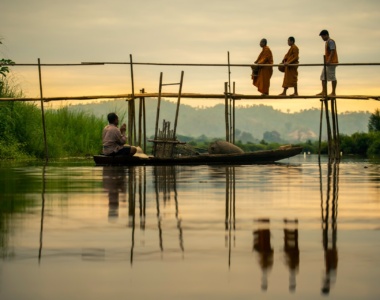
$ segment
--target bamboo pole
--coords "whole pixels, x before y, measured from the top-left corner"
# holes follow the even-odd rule
[[[226,141],[228,142],[230,141],[229,136],[229,128],[228,111],[228,86],[227,88],[228,82],[225,82],[224,86],[225,96],[225,119],[226,137]]]
[[[235,111],[235,99],[233,99],[233,124],[232,128],[233,138],[233,144],[235,144],[235,116],[236,118]],[[233,82],[233,94],[235,94],[235,82]]]
[[[133,63],[133,59],[131,53],[130,56],[130,64],[131,80],[132,100],[130,105],[131,109],[131,112],[130,117],[132,118],[131,122],[128,122],[128,124],[132,127],[128,128],[129,133],[130,133],[128,138],[129,138],[130,141],[129,144],[136,144],[136,132],[135,113],[135,103],[134,80]]]
[[[128,110],[128,118],[127,123],[128,139],[127,143],[131,145],[132,143],[132,112],[132,108],[131,103],[133,102],[128,102],[128,106],[127,104]]]
[[[232,142],[232,126],[233,122],[232,117],[232,100],[229,95],[228,99],[229,103],[228,113],[229,117],[229,142]],[[230,93],[229,94],[230,96]]]
[[[319,137],[319,143],[318,156],[318,160],[320,164],[321,147],[321,141],[322,129],[323,113],[323,105],[324,103],[322,99],[321,101],[321,107],[320,120]]]
[[[334,101],[335,105],[336,121],[337,138],[338,157],[340,161],[340,138],[339,127],[338,116],[337,103],[336,98]]]
[[[227,54],[228,58],[228,91],[230,95],[231,93],[231,78],[230,63],[230,54],[228,50]]]
[[[332,139],[331,134],[331,128],[329,115],[328,104],[327,100],[323,100],[324,102],[326,118],[327,133],[328,139],[328,151],[329,161],[334,156],[332,147],[331,143]]]
[[[163,74],[164,73],[160,72],[159,87],[159,93],[157,104],[156,120],[155,129],[155,135],[154,139],[157,140],[158,128],[159,119],[160,111],[161,98],[162,86],[162,80]],[[153,155],[155,155],[156,151],[156,146],[157,148],[156,142],[154,145],[153,152],[154,150]]]
[[[178,120],[179,111],[181,96],[183,83],[184,71],[181,71],[181,75],[179,89],[177,102],[176,111],[174,127],[173,136],[174,140],[176,137],[176,132]]]
[[[225,67],[229,64],[205,63],[164,63],[142,62],[133,62],[134,65],[159,66],[185,66],[208,67]],[[41,66],[53,67],[56,66],[87,66],[110,65],[129,65],[131,62],[83,62],[79,63],[49,63],[41,64]],[[374,62],[366,62],[364,63],[338,63],[333,65],[342,66],[379,66],[380,63]],[[32,66],[38,66],[38,64],[32,63],[16,63],[12,64],[4,64],[2,65],[12,67],[25,66],[27,67]],[[289,64],[290,67],[295,66],[300,66],[317,67],[324,65],[319,63],[318,64],[308,63],[303,64]],[[230,64],[230,67],[251,67],[252,64]],[[268,66],[277,67],[282,64],[258,64],[258,66]]]
[[[323,67],[324,77],[324,81],[322,81],[323,85],[324,101],[326,117],[327,130],[328,142],[328,151],[329,161],[331,161],[331,158],[334,157],[332,142],[331,129],[329,116],[328,103],[329,98],[327,97],[328,93],[327,86],[328,88],[327,81],[327,70],[326,57],[324,54],[323,59]]]
[[[139,110],[138,127],[138,146],[141,147],[142,145],[142,103],[144,98],[142,97],[140,97],[139,100]],[[142,89],[141,88],[140,93],[143,93],[144,89]]]
[[[230,54],[228,50],[227,54],[228,66],[228,91],[229,109],[229,143],[232,139],[232,129],[231,127],[233,123],[232,120],[232,107],[231,88],[231,80],[230,61]]]
[[[76,100],[82,101],[86,100],[107,99],[107,100],[114,99],[123,99],[130,102],[133,98],[137,98],[143,97],[148,98],[156,98],[160,95],[157,93],[145,93],[143,94],[139,93],[134,95],[134,97],[130,94],[112,95],[75,96],[51,97],[42,97],[43,102],[57,101]],[[265,96],[258,95],[232,94],[231,97],[236,100],[250,100],[269,99],[284,100],[286,101],[290,99],[320,99],[322,96],[313,95],[285,96],[271,95]],[[207,93],[203,94],[199,93],[182,93],[180,98],[199,99],[225,99],[226,94],[211,94]],[[380,96],[374,95],[337,95],[332,98],[338,99],[351,100],[363,100],[367,101],[371,100],[380,101]],[[0,98],[0,101],[17,102],[17,101],[26,102],[31,102],[42,101],[40,97],[18,97],[16,98]],[[161,97],[166,98],[177,98],[179,93],[161,93]]]
[[[217,67],[225,67],[229,65],[227,64],[205,63],[162,63],[140,62],[136,62],[133,64],[137,65],[160,66],[184,66]],[[366,63],[338,63],[333,65],[342,66],[376,66],[380,65],[380,63],[373,63],[370,62]],[[127,62],[82,62],[83,65],[104,65],[108,64],[113,65],[126,64],[130,64]],[[288,64],[289,67],[295,66],[293,67],[300,66],[308,66],[317,67],[324,66],[320,63],[315,64],[311,63],[307,63],[303,64]],[[230,64],[231,67],[251,67],[253,64]],[[277,67],[282,64],[257,64],[257,66],[267,66]],[[21,64],[24,65],[32,65],[30,64]]]
[[[143,106],[142,104],[143,110],[143,138],[144,136],[143,143],[143,148],[145,154],[146,152],[146,138],[147,140],[146,131],[146,111],[145,102],[145,98],[141,98],[143,99]],[[143,91],[144,93],[144,88]]]
[[[133,136],[133,144],[134,146],[137,142],[137,138],[136,125],[136,111],[135,100],[133,100],[132,102],[131,100],[132,109],[133,113],[132,116],[132,120]]]
[[[337,141],[337,127],[336,120],[335,103],[335,99],[331,99],[330,103],[331,107],[332,122],[332,126],[333,132],[332,130],[333,136],[332,145],[334,149],[334,159],[337,160],[339,159],[339,151]]]
[[[45,157],[46,163],[48,160],[48,149],[47,142],[46,129],[44,111],[43,96],[42,80],[41,71],[40,58],[38,58],[38,65],[39,79],[40,97],[41,110],[42,120],[43,131],[44,139]]]

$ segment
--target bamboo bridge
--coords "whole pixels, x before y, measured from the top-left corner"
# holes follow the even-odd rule
[[[326,126],[328,139],[328,153],[330,162],[339,162],[340,158],[340,148],[337,103],[336,99],[355,100],[361,100],[366,101],[371,100],[380,101],[380,95],[340,95],[328,96],[327,81],[324,87],[326,92],[326,96],[318,95],[312,95],[284,96],[235,94],[235,81],[231,87],[231,67],[251,67],[253,64],[230,64],[229,51],[227,54],[228,64],[206,64],[172,63],[153,63],[133,62],[131,54],[129,62],[83,62],[79,64],[42,64],[38,58],[38,64],[10,64],[5,66],[11,67],[22,66],[38,66],[40,97],[0,98],[0,101],[39,101],[41,105],[42,117],[42,122],[44,133],[45,150],[46,160],[48,160],[48,152],[46,140],[46,132],[44,116],[44,103],[52,101],[81,100],[122,99],[127,100],[128,106],[128,143],[139,146],[146,150],[146,140],[145,98],[158,98],[155,132],[155,141],[157,137],[161,98],[177,98],[177,107],[174,128],[174,138],[176,132],[180,102],[180,98],[199,99],[225,99],[225,117],[226,141],[235,143],[235,107],[236,101],[241,100],[273,99],[278,100],[301,99],[320,99],[321,105],[319,143],[319,155],[320,157],[323,114],[325,113]],[[41,76],[41,66],[72,66],[109,65],[129,65],[132,91],[128,94],[106,95],[44,97]],[[135,93],[134,86],[134,74],[133,65],[164,66],[218,67],[228,68],[228,81],[224,82],[224,92],[219,94],[213,93],[182,93],[182,88],[184,72],[182,70],[180,82],[174,83],[162,83],[162,71],[160,74],[160,80],[159,91],[154,93],[145,93],[144,89],[140,90],[140,93]],[[380,63],[341,63],[333,65],[342,66],[380,66]],[[178,85],[179,89],[178,93],[162,93],[162,87],[166,85]],[[324,64],[290,64],[287,66],[308,67],[322,66],[326,73],[326,66],[325,57],[323,57]],[[139,100],[139,113],[138,118],[136,117],[135,100]],[[267,66],[278,67],[279,64],[260,64],[256,66]]]

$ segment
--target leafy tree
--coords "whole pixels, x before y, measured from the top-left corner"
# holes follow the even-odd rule
[[[270,131],[272,132],[266,131],[263,135],[263,139],[268,142],[281,143],[282,141],[280,134],[276,131]]]
[[[7,74],[5,73],[9,73],[9,67],[6,65],[14,64],[14,62],[12,60],[8,59],[0,59],[0,75],[3,75],[1,76],[6,77]],[[4,66],[5,65],[7,66]]]
[[[380,131],[376,131],[378,132],[370,133],[370,136],[371,140],[370,145],[367,151],[367,156],[370,157],[379,157],[380,155]]]
[[[8,72],[9,74],[9,69],[8,65],[11,65],[15,63],[12,60],[8,59],[0,58],[0,96],[3,96],[7,93],[5,93],[7,90],[7,83],[5,80]],[[0,40],[0,44],[2,44],[1,39]]]
[[[380,130],[380,110],[376,108],[375,113],[371,114],[370,119],[369,117],[368,128],[369,132],[379,132]]]

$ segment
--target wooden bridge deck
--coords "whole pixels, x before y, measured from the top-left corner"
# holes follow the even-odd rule
[[[117,95],[102,95],[84,96],[42,97],[44,98],[36,97],[4,98],[0,98],[0,101],[39,101],[43,100],[45,102],[55,101],[78,100],[115,99],[133,100],[133,94],[119,94]],[[244,100],[273,99],[278,100],[301,99],[324,99],[324,96],[312,95],[286,96],[272,95],[264,96],[260,95],[238,94],[227,94],[227,98],[238,100]],[[222,93],[218,94],[185,93],[181,93],[181,98],[200,99],[225,99],[226,95]],[[337,95],[329,98],[352,100],[380,100],[380,95]],[[143,97],[148,98],[156,98],[160,95],[157,93],[138,93],[134,95],[134,99]],[[161,93],[161,98],[178,98],[178,93]]]

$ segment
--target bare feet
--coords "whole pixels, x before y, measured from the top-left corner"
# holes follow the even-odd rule
[[[335,97],[337,95],[334,93],[330,93],[329,96]]]
[[[298,93],[294,93],[289,96],[298,96]]]
[[[286,93],[284,92],[278,95],[279,96],[286,96]]]
[[[325,93],[323,92],[316,94],[316,96],[325,96]]]
[[[268,96],[269,94],[262,93],[261,96]]]

